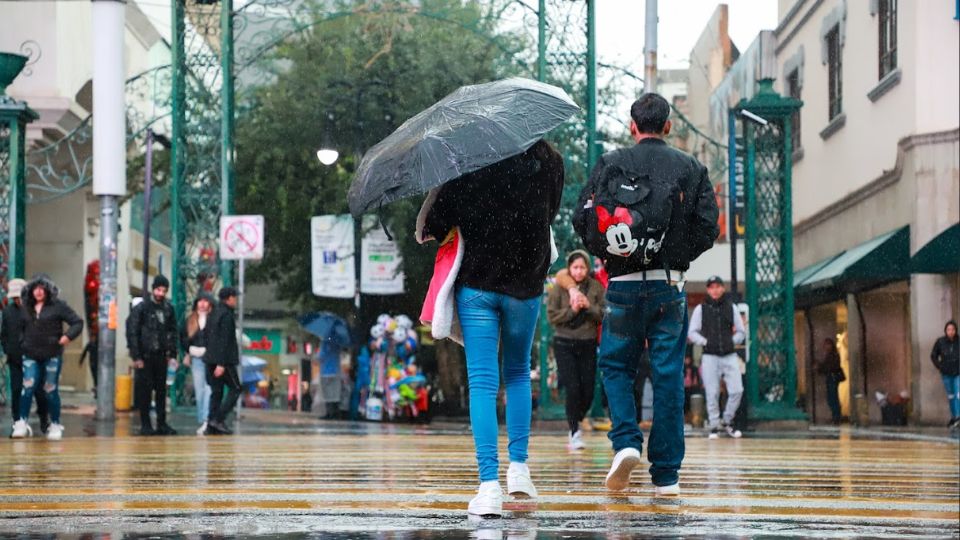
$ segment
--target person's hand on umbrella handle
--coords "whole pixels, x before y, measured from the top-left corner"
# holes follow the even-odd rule
[[[214,377],[217,378],[222,377],[225,372],[225,367],[221,365],[217,365],[214,371]]]

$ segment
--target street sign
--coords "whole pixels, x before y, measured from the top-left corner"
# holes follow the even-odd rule
[[[239,215],[235,216],[222,216],[220,220],[220,258],[224,260],[237,260],[262,259],[264,250],[264,219],[262,215]]]

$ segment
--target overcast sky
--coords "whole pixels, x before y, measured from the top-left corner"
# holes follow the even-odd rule
[[[645,0],[596,0],[598,57],[602,60],[626,67],[637,74],[643,74],[643,60]],[[686,68],[689,63],[689,53],[720,2],[713,0],[659,0],[658,51],[658,64],[661,69]],[[775,28],[778,18],[778,0],[726,0],[729,10],[729,31],[736,46],[742,51],[748,47],[760,30]]]

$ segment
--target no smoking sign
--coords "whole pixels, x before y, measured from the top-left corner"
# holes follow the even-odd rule
[[[220,222],[220,258],[225,260],[262,259],[264,250],[264,219],[262,215],[241,215],[239,216],[222,216]]]

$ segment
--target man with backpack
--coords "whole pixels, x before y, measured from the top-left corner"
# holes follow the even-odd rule
[[[573,220],[574,226],[590,253],[602,258],[610,278],[599,356],[599,363],[613,423],[609,436],[616,453],[605,483],[609,490],[620,491],[628,487],[632,470],[640,464],[643,437],[637,423],[634,387],[643,342],[649,343],[650,367],[654,397],[654,416],[648,451],[650,470],[657,497],[679,495],[679,470],[684,454],[684,402],[683,363],[688,322],[684,282],[689,263],[712,246],[718,234],[716,197],[705,167],[693,157],[669,146],[664,139],[671,130],[669,103],[659,94],[646,93],[632,105],[630,132],[638,144],[602,155],[578,201]]]

